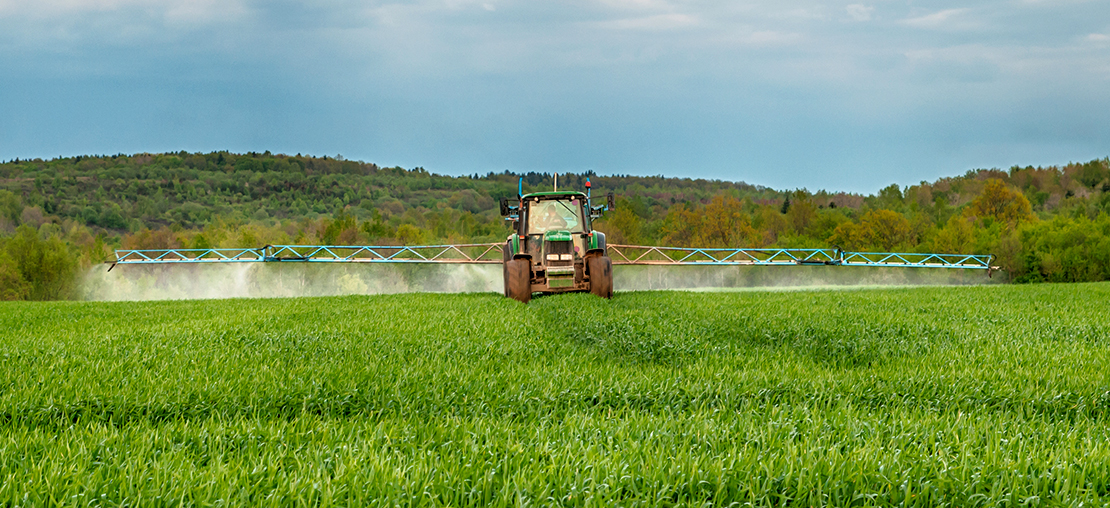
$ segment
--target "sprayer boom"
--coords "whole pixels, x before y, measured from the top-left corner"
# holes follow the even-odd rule
[[[108,262],[113,265],[124,264],[251,262],[350,262],[419,263],[501,263],[501,243],[413,246],[334,246],[312,245],[269,245],[259,248],[211,249],[167,249],[115,250],[116,259]]]
[[[108,261],[110,265],[130,264],[219,263],[250,262],[342,262],[365,263],[502,263],[504,243],[467,244],[415,246],[335,246],[313,245],[270,245],[259,248],[211,249],[167,249],[115,250],[115,260]],[[769,249],[687,248],[609,244],[613,265],[814,265],[968,269],[996,270],[991,255],[965,254],[852,252],[835,249]]]
[[[917,268],[998,269],[990,264],[994,256],[983,255],[916,253],[848,252],[837,249],[803,249],[687,248],[618,245],[609,245],[615,264],[650,265],[820,265],[843,266],[871,266]]]

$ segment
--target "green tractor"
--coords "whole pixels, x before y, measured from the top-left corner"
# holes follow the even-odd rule
[[[611,298],[613,291],[612,263],[607,251],[605,235],[592,229],[592,220],[600,217],[602,212],[614,209],[613,193],[606,194],[606,205],[592,206],[589,192],[590,182],[586,180],[587,193],[564,191],[540,192],[524,194],[519,190],[515,204],[508,198],[501,200],[501,214],[514,224],[514,231],[508,238],[503,251],[505,296],[525,303],[529,302],[533,293],[590,292],[603,298]]]

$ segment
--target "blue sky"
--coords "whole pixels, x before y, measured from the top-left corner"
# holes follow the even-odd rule
[[[1058,164],[1110,156],[1110,1],[875,2],[619,0],[434,0],[405,2],[201,0],[0,0],[0,159],[99,153],[220,150],[323,154],[453,174],[498,171],[585,171],[729,179],[775,187],[873,192],[891,183],[911,184],[982,167]]]

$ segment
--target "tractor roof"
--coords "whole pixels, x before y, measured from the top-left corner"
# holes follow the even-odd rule
[[[538,192],[526,194],[521,197],[521,199],[525,199],[537,197],[558,197],[562,196],[573,197],[580,197],[585,198],[587,194],[575,191],[560,191],[556,192]]]

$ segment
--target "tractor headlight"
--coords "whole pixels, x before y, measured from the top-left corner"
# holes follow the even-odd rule
[[[547,254],[546,259],[550,261],[556,261],[560,259],[560,255],[558,254]]]
[[[559,259],[565,261],[572,260],[574,255],[570,254],[561,254],[560,256],[559,254]]]

